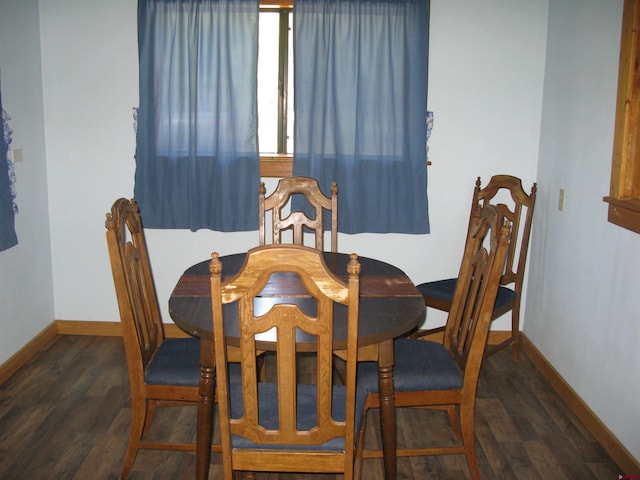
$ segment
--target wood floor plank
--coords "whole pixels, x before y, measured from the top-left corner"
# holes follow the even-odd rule
[[[499,444],[502,451],[506,459],[505,471],[501,472],[501,476],[518,479],[543,480],[553,478],[556,480],[555,477],[551,477],[539,476],[531,457],[527,453],[522,442],[518,441],[504,441]]]
[[[497,398],[493,399],[487,399],[477,398],[476,410],[481,411],[486,421],[486,423],[493,432],[496,439],[499,442],[511,440],[519,436],[518,431],[512,419],[508,414],[501,399]]]
[[[4,480],[45,479],[110,480],[118,477],[128,440],[130,412],[129,405],[129,387],[121,338],[61,335],[57,337],[46,350],[38,353],[0,386],[0,478]],[[622,472],[523,354],[519,363],[512,362],[510,352],[506,350],[490,357],[483,367],[479,384],[476,417],[476,442],[482,479],[612,479]],[[193,479],[195,470],[195,454],[188,452],[147,451],[140,452],[133,468],[130,480]],[[402,410],[398,411],[398,444],[434,444],[442,438],[452,438],[444,412]],[[464,455],[451,456],[402,458],[398,459],[398,479],[469,479]],[[153,437],[177,440],[195,440],[195,407],[171,407],[159,409],[151,433]],[[257,474],[258,480],[334,480],[342,477],[333,475],[283,474]],[[384,476],[382,460],[372,459],[364,462],[363,480],[382,480]],[[368,420],[366,445],[372,448],[380,444],[377,411],[371,411]],[[209,479],[221,478],[220,454],[213,454]]]
[[[475,432],[476,440],[476,448],[478,455],[478,461],[481,474],[484,472],[491,472],[491,478],[505,478],[512,474],[508,459],[500,443],[495,437],[492,429],[487,423],[486,419],[480,416],[478,411],[476,414]],[[465,478],[468,478],[468,473],[465,472]]]
[[[530,441],[524,443],[524,448],[536,469],[541,479],[547,479],[568,480],[575,477],[567,477],[546,444],[540,441]]]

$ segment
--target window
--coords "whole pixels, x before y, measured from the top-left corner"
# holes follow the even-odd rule
[[[292,0],[279,2],[267,0],[260,0],[260,7],[258,77],[258,108],[259,124],[258,131],[262,177],[280,177],[292,175],[293,154],[293,67]]]
[[[335,180],[345,193],[340,209],[345,233],[429,233],[425,154],[430,0],[339,0],[297,0],[295,12],[291,0],[236,0],[230,1],[138,0],[138,16],[140,104],[137,117],[135,195],[148,228],[180,228],[237,231],[252,230],[258,222],[255,206],[255,188],[261,176],[307,176],[316,178],[324,190]],[[258,90],[258,63],[261,49],[267,65],[278,73],[264,83],[276,94],[272,101]],[[260,7],[276,11],[264,11],[263,33],[278,38],[278,42],[260,46]],[[291,115],[291,82],[295,82],[295,126]],[[270,105],[275,114],[260,113],[259,103]],[[260,143],[259,128],[276,125],[265,133]],[[293,165],[292,139],[295,134],[295,165]],[[295,62],[295,80],[291,72],[291,62]]]
[[[617,101],[610,192],[603,200],[609,204],[608,218],[610,222],[640,234],[640,161],[638,157],[640,153],[640,70],[635,66],[640,65],[640,0],[625,0],[623,13]]]

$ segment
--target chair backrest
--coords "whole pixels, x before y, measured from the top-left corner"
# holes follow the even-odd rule
[[[533,183],[530,193],[526,193],[519,178],[509,175],[494,175],[483,189],[481,186],[481,181],[479,176],[474,190],[472,205],[482,204],[480,205],[492,204],[497,208],[499,213],[512,223],[512,230],[508,245],[506,259],[500,282],[501,286],[514,283],[514,290],[519,293],[522,289],[535,203],[537,190],[537,184]]]
[[[164,332],[142,224],[135,201],[122,198],[115,201],[110,212],[106,214],[106,237],[121,320],[125,350],[132,390],[142,388],[145,367],[164,340]]]
[[[259,191],[259,245],[265,245],[265,226],[267,213],[271,214],[272,244],[282,244],[282,231],[290,230],[293,237],[291,243],[298,245],[304,245],[304,232],[313,232],[315,236],[315,249],[324,250],[324,236],[325,232],[324,219],[324,211],[331,212],[331,252],[337,252],[337,231],[338,227],[337,208],[337,200],[338,188],[336,182],[332,182],[331,197],[325,196],[321,190],[316,179],[305,177],[288,177],[280,180],[275,190],[267,198],[265,184],[261,183]],[[296,195],[303,195],[314,212],[315,217],[311,218],[301,211],[293,211],[283,218],[286,213],[285,207],[290,208],[291,198]]]
[[[458,365],[465,373],[465,387],[469,383],[475,389],[482,361],[501,273],[501,268],[505,261],[508,239],[511,228],[511,222],[505,219],[493,205],[476,206],[472,210],[470,228],[457,281],[451,309],[446,323],[444,344]]]
[[[344,468],[353,468],[354,422],[357,346],[359,278],[360,265],[354,253],[347,267],[348,285],[333,275],[324,262],[321,251],[309,247],[290,245],[261,246],[250,250],[242,270],[228,282],[223,283],[221,277],[223,268],[217,253],[213,253],[210,265],[214,340],[217,370],[217,388],[225,479],[229,478],[239,452],[231,449],[231,436],[239,436],[254,444],[269,445],[266,450],[260,449],[259,458],[268,463],[267,452],[280,452],[279,462],[295,462],[294,458],[282,460],[282,449],[303,445],[310,451],[335,438],[344,437],[347,452],[341,452],[339,461]],[[344,420],[337,420],[332,413],[333,372],[333,337],[335,304],[347,305],[347,340],[346,400]],[[228,381],[223,308],[228,303],[237,303],[238,325],[240,336],[242,387],[242,416],[235,418],[231,415],[233,399],[238,402],[238,395],[230,395],[231,386]],[[301,411],[299,403],[303,396],[296,379],[296,338],[307,335],[314,339],[316,355],[315,412]],[[276,356],[276,382],[259,386],[256,362],[256,335],[274,330],[278,333],[274,348]],[[291,281],[299,281],[307,294],[275,300],[266,310],[255,303],[272,275],[283,275]],[[274,400],[278,403],[268,414],[264,412],[265,401]],[[310,414],[315,421],[305,427],[299,420],[303,417],[308,419]],[[268,395],[260,389],[266,386],[277,389],[277,395],[270,389]],[[305,471],[305,463],[297,463],[298,471]],[[302,455],[299,448],[296,455]]]

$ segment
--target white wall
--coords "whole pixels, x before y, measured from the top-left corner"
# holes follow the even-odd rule
[[[14,220],[19,244],[0,253],[0,344],[0,364],[6,360],[54,320],[53,290],[50,249],[47,174],[45,154],[38,4],[38,0],[0,0],[0,78],[3,106],[11,117],[10,126],[14,132],[12,147],[23,149],[23,162],[15,165],[17,180],[17,201],[20,211]]]
[[[49,174],[49,202],[51,214],[51,246],[53,254],[54,298],[57,319],[113,320],[118,318],[113,285],[106,248],[104,223],[106,214],[115,198],[132,196],[135,151],[132,109],[137,103],[137,2],[133,0],[40,0],[47,159]]]
[[[429,144],[429,159],[434,163],[429,169],[429,190],[431,234],[417,237],[400,236],[378,237],[372,254],[383,252],[405,269],[417,283],[456,275],[462,253],[474,183],[479,175],[485,185],[493,174],[510,174],[520,177],[527,191],[536,179],[547,19],[547,1],[513,0],[456,0],[431,0],[431,7],[429,67],[430,71],[428,103],[435,116],[435,125]],[[443,323],[447,319],[441,312],[428,311],[429,326]],[[503,330],[511,328],[506,316],[494,322],[493,328]]]
[[[541,105],[547,8],[546,1],[512,0],[487,0],[479,4],[473,0],[432,3],[429,105],[435,112],[435,124],[429,153],[434,164],[430,169],[431,235],[341,235],[339,249],[382,258],[400,266],[418,282],[456,274],[468,217],[470,197],[477,174],[488,180],[492,173],[509,173],[520,176],[529,186],[535,179]],[[133,195],[134,139],[130,109],[137,104],[136,0],[41,0],[43,67],[49,175],[56,319],[116,320],[118,316],[104,238],[104,215],[116,197]],[[197,232],[149,230],[148,239],[161,302],[164,306],[177,277],[189,264],[208,257],[214,248],[224,254],[246,249],[257,242],[257,232],[228,234],[206,231]]]
[[[640,458],[640,410],[636,404],[640,394],[640,358],[638,354],[640,297],[637,293],[640,276],[640,236],[607,222],[607,205],[601,200],[609,191],[622,5],[624,0],[551,0],[538,176],[539,190],[532,246],[525,333],[576,391],[631,452],[636,458]],[[562,212],[557,209],[559,188],[566,190],[565,208]]]

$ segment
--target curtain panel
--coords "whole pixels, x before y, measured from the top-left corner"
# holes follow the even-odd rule
[[[427,189],[426,140],[429,16],[429,0],[294,0],[295,136],[293,174],[316,177],[324,191],[328,191],[333,180],[339,187],[339,231],[347,233],[403,233],[420,234],[429,232]]]
[[[15,230],[15,217],[14,204],[10,178],[10,166],[7,158],[10,138],[8,126],[3,117],[0,126],[2,129],[0,148],[0,252],[18,244],[18,239]],[[5,114],[2,105],[2,96],[0,91],[0,114]]]
[[[140,93],[137,132],[135,185],[134,195],[139,205],[145,227],[154,228],[198,229],[205,228],[221,231],[257,230],[257,191],[259,180],[259,162],[257,132],[257,102],[258,0],[138,0],[139,87]]]

